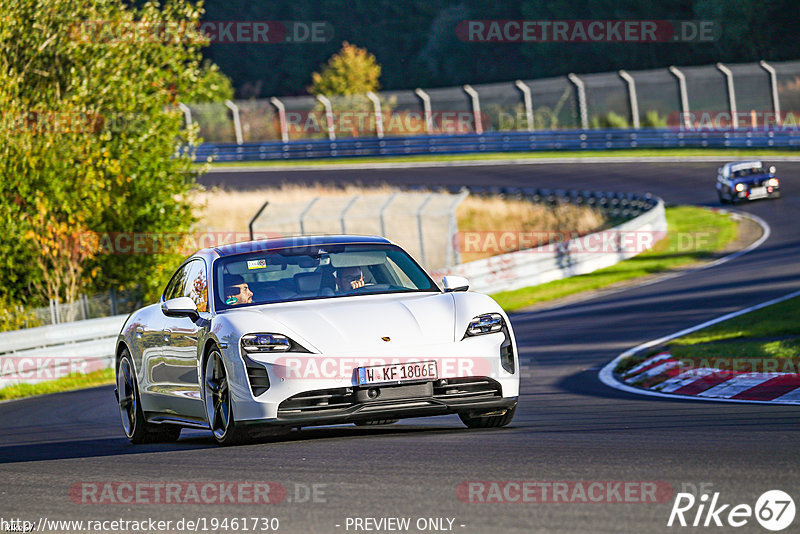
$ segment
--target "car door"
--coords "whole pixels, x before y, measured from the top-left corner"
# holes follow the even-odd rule
[[[201,259],[196,259],[184,264],[180,282],[170,298],[185,296],[192,299],[196,304],[200,317],[190,317],[186,316],[174,317],[165,316],[163,335],[165,341],[160,372],[162,385],[162,394],[173,396],[172,403],[179,414],[190,417],[202,418],[204,414],[201,397],[198,357],[198,345],[208,320],[208,281],[205,262]]]

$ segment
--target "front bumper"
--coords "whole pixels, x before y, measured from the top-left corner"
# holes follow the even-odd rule
[[[514,374],[503,368],[499,354],[504,337],[499,333],[465,340],[459,343],[413,347],[401,352],[396,350],[365,359],[342,354],[286,354],[278,357],[255,355],[248,357],[265,368],[269,376],[269,388],[257,396],[249,385],[245,367],[234,365],[229,372],[234,414],[237,422],[276,424],[280,425],[319,424],[448,414],[486,408],[503,408],[515,403],[519,390],[519,363],[517,353],[514,349]],[[353,371],[361,365],[375,365],[395,361],[437,361],[438,378],[435,382],[417,382],[400,386],[388,384],[377,387],[382,394],[376,398],[366,397],[367,387],[359,387]],[[453,390],[453,384],[461,384],[460,388]],[[476,381],[484,384],[464,385]],[[241,363],[241,356],[234,354]],[[309,406],[318,403],[319,407]]]
[[[502,413],[517,406],[518,396],[503,396],[503,388],[500,382],[487,377],[464,377],[456,379],[439,380],[410,384],[335,388],[307,391],[293,396],[279,403],[275,417],[245,420],[241,422],[248,424],[274,426],[309,426],[350,423],[383,419],[396,419],[443,415],[460,413],[472,415]]]
[[[281,403],[278,410],[276,423],[284,425],[311,425],[343,423],[384,419],[394,419],[462,413],[478,414],[512,409],[517,403],[517,397],[503,397],[501,384],[487,377],[466,377],[462,378],[402,385],[347,388],[313,391],[294,396]]]
[[[776,187],[751,187],[743,191],[737,193],[733,198],[738,201],[755,200],[773,198],[779,198],[781,195],[780,186]]]

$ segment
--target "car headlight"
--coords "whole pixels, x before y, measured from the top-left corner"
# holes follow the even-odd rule
[[[503,317],[497,313],[491,313],[474,317],[470,322],[466,331],[465,337],[482,335],[501,331],[504,325]]]
[[[735,190],[738,192],[744,191],[745,187],[746,186],[742,183],[738,183],[735,187]]]
[[[241,344],[244,351],[248,353],[261,353],[284,352],[289,351],[292,345],[291,340],[286,336],[280,334],[262,333],[256,334],[247,334],[242,337]]]
[[[776,178],[771,178],[767,181],[767,185],[773,187],[777,187],[779,184],[779,180]]]

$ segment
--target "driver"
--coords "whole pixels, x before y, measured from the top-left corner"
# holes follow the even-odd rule
[[[354,267],[344,267],[337,270],[336,277],[336,282],[337,288],[340,293],[345,293],[365,286],[365,284],[361,267],[356,266]]]
[[[242,276],[234,274],[235,275],[226,275],[223,279],[223,284],[225,289],[224,293],[225,297],[225,303],[229,305],[236,305],[252,303],[253,294],[250,290],[248,285]]]

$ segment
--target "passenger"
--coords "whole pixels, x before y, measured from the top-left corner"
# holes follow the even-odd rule
[[[253,294],[250,290],[248,285],[241,275],[226,275],[223,280],[224,284],[225,303],[229,305],[239,305],[252,303]]]

